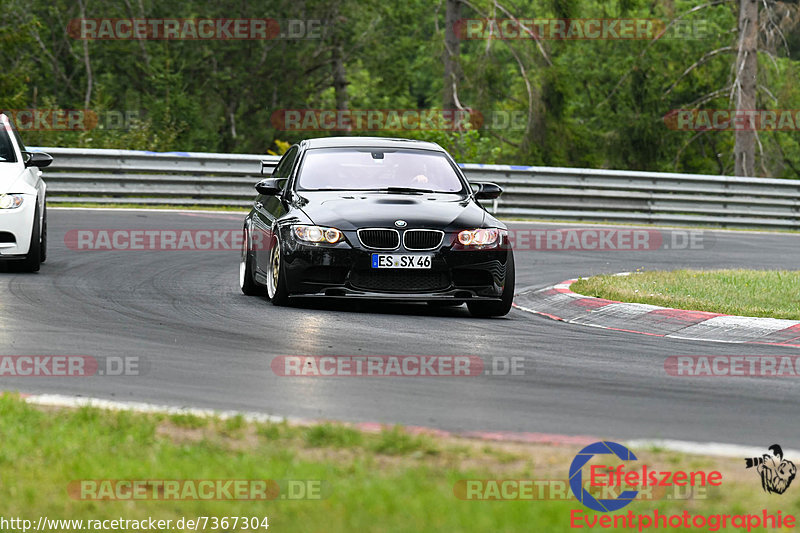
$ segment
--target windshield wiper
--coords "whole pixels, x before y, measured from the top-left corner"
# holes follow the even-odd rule
[[[434,193],[435,191],[428,189],[417,188],[409,187],[385,187],[387,188],[375,189],[379,192],[400,193]]]

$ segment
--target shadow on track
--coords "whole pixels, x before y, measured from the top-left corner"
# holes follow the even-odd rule
[[[288,306],[292,308],[323,311],[347,312],[361,314],[368,314],[441,317],[464,318],[470,318],[476,320],[487,320],[473,317],[469,312],[465,304],[450,307],[437,305],[432,305],[420,302],[398,302],[354,299],[341,299],[304,297],[290,299]],[[259,298],[267,305],[271,305],[267,298]],[[501,319],[506,317],[494,317]]]

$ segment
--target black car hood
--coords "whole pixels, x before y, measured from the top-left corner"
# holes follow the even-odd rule
[[[432,228],[446,230],[455,230],[482,227],[487,214],[483,209],[472,200],[452,194],[413,194],[338,192],[313,192],[303,191],[298,193],[301,197],[300,206],[313,223],[322,226],[332,226],[344,231],[349,231],[366,227],[395,227],[395,220],[406,220],[408,228]]]

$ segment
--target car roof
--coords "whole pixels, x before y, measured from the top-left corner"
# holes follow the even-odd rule
[[[398,138],[378,137],[354,137],[328,137],[309,139],[305,140],[300,143],[302,147],[309,149],[322,148],[349,148],[354,147],[359,148],[363,147],[370,148],[392,148],[429,150],[442,152],[446,151],[436,143],[422,141]]]

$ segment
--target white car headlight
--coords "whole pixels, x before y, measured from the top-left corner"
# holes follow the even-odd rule
[[[316,226],[302,225],[294,226],[294,234],[298,239],[306,242],[319,243],[325,243],[334,244],[343,240],[343,234],[338,229],[334,228]]]
[[[0,196],[0,209],[15,209],[21,206],[23,202],[23,196],[14,194],[4,194]]]
[[[458,235],[458,241],[461,245],[468,246],[490,246],[496,244],[500,235],[500,230],[493,228],[483,229],[467,230],[461,231]]]

